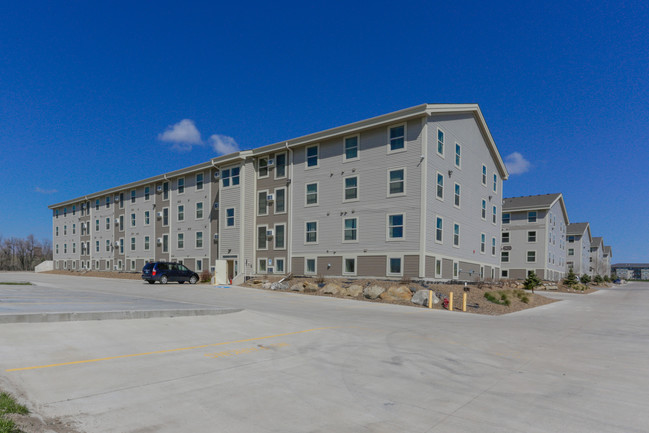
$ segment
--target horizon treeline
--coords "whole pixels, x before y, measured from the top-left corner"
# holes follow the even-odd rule
[[[32,271],[39,264],[47,260],[52,260],[52,243],[49,239],[37,240],[32,233],[25,238],[15,238],[17,237],[4,238],[0,233],[0,270],[5,271]]]

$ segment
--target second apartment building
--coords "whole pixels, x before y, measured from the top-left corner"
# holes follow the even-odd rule
[[[52,205],[56,268],[139,271],[147,260],[181,261],[195,270],[210,269],[215,260],[227,260],[231,276],[240,275],[286,274],[336,276],[475,280],[500,276],[500,253],[502,186],[508,174],[477,104],[426,104],[270,145],[219,157],[197,165]],[[76,228],[83,223],[83,234]]]

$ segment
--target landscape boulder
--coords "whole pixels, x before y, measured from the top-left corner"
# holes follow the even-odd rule
[[[271,289],[272,283],[268,282],[264,282],[261,287],[263,288],[261,289]]]
[[[413,303],[424,306],[428,307],[429,296],[430,290],[418,290],[413,296],[411,300]],[[432,297],[433,304],[439,303],[440,301],[439,297],[433,292]]]
[[[366,287],[363,290],[363,294],[365,298],[372,299],[376,299],[386,290],[382,287],[377,285],[374,285]]]
[[[304,284],[304,292],[307,293],[314,293],[318,291],[319,287],[317,284],[311,283],[310,282]]]
[[[278,282],[276,282],[271,284],[271,290],[287,290],[289,286],[287,285],[289,284]]]
[[[405,286],[392,286],[386,291],[381,294],[380,298],[385,301],[408,301],[412,299],[412,294],[409,288]]]
[[[302,283],[299,283],[292,285],[290,288],[291,291],[299,292],[303,292],[304,290],[304,284]]]
[[[333,295],[337,295],[341,292],[341,287],[335,284],[331,283],[329,283],[322,289],[322,293],[325,294]]]
[[[354,284],[346,288],[346,294],[347,296],[356,297],[363,293],[363,287],[357,284]]]

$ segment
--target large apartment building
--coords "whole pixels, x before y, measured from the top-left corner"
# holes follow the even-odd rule
[[[477,104],[425,104],[278,143],[215,158],[204,163],[52,205],[53,217],[54,260],[56,269],[89,269],[139,271],[147,260],[168,260],[181,262],[197,270],[212,269],[215,260],[227,260],[229,276],[292,273],[296,275],[473,280],[499,277],[502,188],[508,173]]]
[[[590,248],[592,239],[589,222],[583,223],[570,223],[567,228],[566,236],[567,244],[567,268],[572,269],[575,274],[579,276],[586,274],[590,275]]]
[[[566,230],[569,223],[568,217],[562,193],[506,198],[503,203],[502,224],[502,278],[523,279],[533,270],[540,279],[558,281],[564,277],[566,270]]]

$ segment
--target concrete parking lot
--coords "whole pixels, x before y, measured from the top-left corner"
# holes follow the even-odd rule
[[[646,403],[649,399],[649,316],[645,313],[649,300],[649,284],[634,283],[588,295],[553,294],[563,300],[536,309],[495,317],[252,289],[178,285],[152,285],[136,281],[2,272],[0,281],[30,281],[63,294],[97,295],[100,300],[140,299],[142,303],[181,304],[204,308],[243,309],[229,314],[128,320],[97,320],[0,324],[0,387],[20,394],[35,411],[46,417],[60,417],[85,432],[248,432],[261,431],[284,432],[646,432],[649,425]],[[3,295],[19,286],[0,286],[0,312],[5,305]]]

